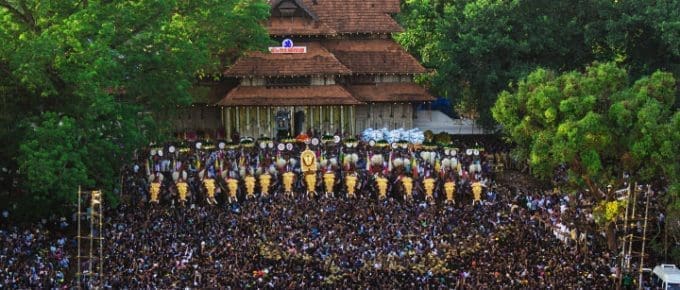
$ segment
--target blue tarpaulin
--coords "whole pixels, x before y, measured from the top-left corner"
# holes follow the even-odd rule
[[[447,98],[439,97],[430,104],[423,104],[419,105],[418,110],[425,110],[430,109],[440,111],[448,116],[453,119],[458,119],[459,117],[457,113],[453,110],[453,106],[451,102]]]

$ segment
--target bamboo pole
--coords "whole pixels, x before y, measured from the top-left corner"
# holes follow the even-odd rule
[[[99,209],[99,214],[98,212],[99,220],[99,230],[98,234],[99,238],[99,281],[98,281],[100,286],[103,286],[103,241],[104,237],[103,232],[103,197],[100,192]]]
[[[88,288],[92,288],[93,284],[92,282],[93,272],[93,256],[94,238],[93,234],[94,228],[94,222],[93,218],[94,214],[94,206],[91,201],[90,204],[90,214],[89,218],[90,222],[89,245],[88,262],[88,277],[89,275],[88,283],[90,287]],[[94,192],[90,191],[90,199],[92,202],[93,193]]]
[[[633,206],[631,215],[629,218],[635,219],[635,215],[637,203],[637,183],[632,183],[632,184]],[[632,253],[632,243],[633,241],[632,234],[629,234],[629,238],[628,251],[628,256],[631,257]],[[628,259],[626,270],[630,270],[630,259]]]
[[[643,271],[644,259],[645,255],[646,237],[648,218],[649,201],[651,193],[651,187],[650,189],[648,185],[648,189],[646,193],[645,215],[644,220],[643,232],[642,243],[642,247],[640,259],[639,272],[638,285],[638,289],[642,289]]]
[[[628,236],[628,225],[629,215],[630,201],[633,189],[630,183],[627,192],[624,219],[624,233],[621,252],[620,257],[621,255],[620,268],[618,274],[616,289],[620,289],[622,281],[623,275],[623,270],[626,264],[626,247],[627,243],[626,239]]]
[[[76,274],[77,282],[77,288],[80,289],[81,281],[81,272],[82,274],[81,267],[81,203],[82,195],[81,186],[79,186],[78,193],[78,198],[77,221],[77,260],[76,258],[77,264],[77,270]]]

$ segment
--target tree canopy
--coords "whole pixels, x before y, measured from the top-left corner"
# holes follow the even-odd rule
[[[513,91],[503,91],[492,109],[493,115],[518,145],[515,153],[521,158],[528,159],[535,174],[545,177],[551,177],[558,166],[567,164],[574,184],[587,188],[596,196],[606,192],[606,185],[622,186],[624,173],[641,182],[653,182],[659,178],[665,178],[670,181],[677,181],[680,135],[677,131],[680,114],[674,107],[677,82],[671,73],[656,72],[650,76],[643,77],[631,84],[626,71],[612,63],[602,63],[588,67],[584,73],[574,71],[562,74],[543,69],[538,69],[519,82]]]
[[[501,91],[539,67],[564,72],[584,67],[595,61],[614,61],[626,68],[634,79],[661,69],[673,73],[677,79],[680,75],[680,2],[671,0],[653,1],[623,0],[618,1],[604,0],[589,1],[581,0],[552,1],[546,0],[529,1],[525,0],[504,1],[494,0],[407,0],[402,5],[403,12],[399,18],[406,31],[395,37],[404,47],[422,60],[425,65],[435,71],[423,79],[436,94],[450,98],[466,111],[476,111],[483,124],[492,124],[490,109]]]
[[[243,51],[260,47],[269,40],[261,22],[268,17],[269,7],[265,0],[131,1],[74,1],[0,0],[0,127],[0,138],[6,141],[0,156],[0,166],[4,168],[3,187],[16,197],[18,189],[24,193],[18,195],[54,206],[74,200],[78,185],[102,188],[107,193],[113,192],[117,184],[119,169],[136,148],[162,136],[164,126],[150,114],[193,102],[188,90],[198,79],[219,75],[220,70]]]
[[[627,71],[612,63],[596,63],[584,72],[573,71],[561,74],[545,69],[538,69],[520,81],[512,91],[503,91],[492,109],[494,118],[503,126],[504,130],[518,146],[514,153],[522,160],[528,160],[535,175],[551,179],[559,167],[566,166],[569,179],[567,184],[587,191],[598,201],[614,201],[614,189],[620,188],[627,182],[670,185],[670,194],[677,196],[680,183],[680,150],[677,146],[680,142],[680,113],[675,106],[677,82],[673,74],[659,71],[631,82]]]

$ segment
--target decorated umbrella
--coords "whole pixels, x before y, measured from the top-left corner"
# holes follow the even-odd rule
[[[311,140],[310,137],[306,134],[305,133],[301,133],[294,139],[298,142],[304,143],[308,145]]]

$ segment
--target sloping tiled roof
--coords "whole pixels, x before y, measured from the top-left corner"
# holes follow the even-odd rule
[[[434,101],[434,99],[425,89],[418,85],[413,83],[377,83],[379,84],[363,85],[352,85],[348,88],[354,97],[363,102],[421,102]]]
[[[285,87],[247,86],[239,86],[230,91],[218,104],[222,106],[289,106],[298,105],[302,106],[321,105],[357,105],[362,103],[353,97],[349,92],[339,85],[325,85],[321,86]]]
[[[389,33],[402,31],[401,27],[389,14],[399,13],[399,0],[303,0],[302,2],[319,17],[320,21],[324,22],[339,33]]]
[[[382,40],[331,40],[324,42],[324,46],[331,52],[347,67],[355,74],[380,73],[409,74],[418,74],[426,72],[425,68],[412,56],[405,51],[399,44],[390,39]]]
[[[294,6],[296,6],[302,8],[308,16],[316,20],[318,19],[318,18],[314,12],[308,9],[308,7],[302,3],[302,0],[269,0],[269,3],[272,8],[276,8],[283,2],[292,2]]]
[[[312,75],[340,75],[349,74],[352,72],[346,67],[332,54],[317,42],[312,42],[308,43],[295,43],[296,46],[307,46],[307,53],[293,54],[274,54],[267,52],[252,52],[238,59],[237,62],[225,71],[224,75],[230,77],[259,76],[289,76]]]
[[[335,35],[337,32],[324,23],[310,19],[299,17],[283,18],[273,17],[268,20],[267,27],[269,35],[278,36],[300,35],[302,36],[321,35]]]

